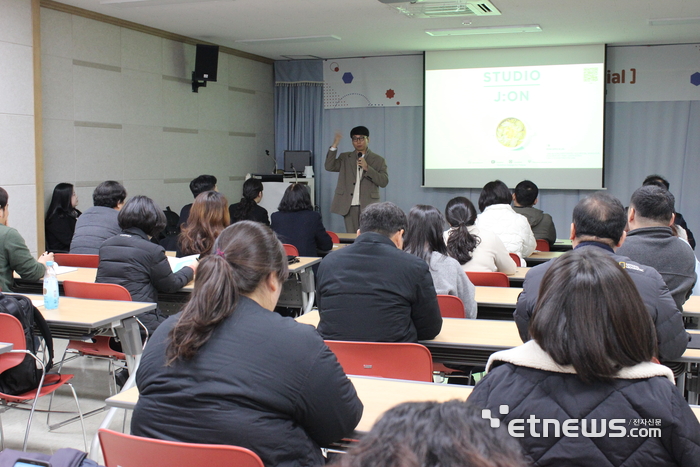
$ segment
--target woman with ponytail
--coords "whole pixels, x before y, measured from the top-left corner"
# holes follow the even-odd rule
[[[515,263],[510,257],[503,243],[496,234],[488,230],[480,229],[474,225],[477,215],[475,207],[470,200],[464,197],[456,197],[448,202],[445,211],[445,217],[451,228],[443,233],[449,256],[453,257],[461,264],[464,271],[487,272],[502,272],[506,274],[513,274],[517,271]]]
[[[232,224],[242,220],[251,220],[259,222],[269,226],[270,222],[267,210],[257,204],[262,200],[263,194],[263,185],[260,179],[250,178],[243,183],[243,196],[240,202],[229,206],[230,220]]]
[[[314,328],[280,316],[274,310],[287,274],[286,254],[272,230],[256,222],[241,221],[225,229],[218,238],[210,254],[200,262],[192,297],[180,313],[170,318],[160,326],[146,346],[136,378],[140,396],[132,418],[131,433],[140,436],[194,443],[229,444],[248,448],[260,456],[266,466],[296,466],[323,465],[324,459],[319,448],[351,434],[362,413],[362,405],[351,382]]]

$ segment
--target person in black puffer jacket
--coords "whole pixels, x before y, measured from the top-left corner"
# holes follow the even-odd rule
[[[133,301],[158,303],[158,292],[175,293],[193,279],[197,264],[181,268],[177,273],[172,271],[163,247],[150,242],[150,238],[165,228],[166,220],[162,210],[149,197],[137,196],[128,201],[120,211],[117,217],[122,233],[104,241],[99,250],[100,261],[96,279],[97,283],[111,283],[123,286],[130,292]],[[138,315],[139,319],[151,335],[165,318],[157,309]]]
[[[254,221],[240,221],[225,229],[217,239],[212,253],[201,261],[194,292],[182,312],[169,318],[156,332],[146,346],[136,377],[140,396],[132,416],[131,429],[134,435],[181,442],[235,445],[252,449],[268,467],[307,467],[324,465],[324,459],[320,448],[351,434],[361,417],[363,408],[352,383],[346,376],[336,358],[313,328],[273,312],[288,272],[287,262],[283,247],[270,228]]]
[[[657,347],[653,323],[629,275],[605,252],[590,249],[570,251],[553,263],[545,275],[529,330],[533,339],[519,347],[493,354],[487,365],[488,374],[478,383],[468,401],[485,410],[484,417],[490,419],[493,426],[507,425],[510,434],[518,439],[533,466],[627,467],[666,466],[697,466],[700,458],[700,424],[680,392],[674,385],[672,371],[656,362]]]

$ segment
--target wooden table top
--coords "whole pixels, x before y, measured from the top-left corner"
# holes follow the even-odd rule
[[[475,286],[475,299],[479,307],[488,307],[511,308],[515,309],[519,295],[523,289],[518,287],[493,287]]]
[[[473,319],[443,318],[443,325],[440,333],[433,340],[420,342],[433,347],[442,347],[498,350],[507,349],[523,344],[514,321]],[[297,318],[297,322],[317,327],[321,316],[316,309]]]
[[[356,433],[365,433],[369,431],[381,415],[387,410],[403,402],[420,401],[435,401],[442,402],[454,399],[466,400],[474,387],[468,386],[452,385],[368,377],[358,376],[349,376],[364,407],[362,418],[355,429]],[[108,406],[126,409],[133,409],[137,403],[139,394],[138,388],[134,387],[105,400]]]
[[[80,267],[75,271],[57,275],[57,279],[59,284],[66,280],[80,282],[85,282],[94,283],[96,278],[97,268],[84,268]],[[321,261],[321,258],[317,257],[298,257],[299,262],[289,265],[289,273],[298,273]],[[194,285],[194,280],[192,280],[180,290],[183,292],[192,292]],[[15,274],[15,278],[19,278],[20,277]]]
[[[43,305],[37,307],[43,316],[49,324],[59,324],[80,329],[92,330],[107,327],[120,321],[125,318],[131,317],[156,308],[156,303],[135,302],[131,301],[97,300],[81,299],[61,296],[59,300],[59,308],[48,311]],[[34,303],[43,302],[43,295],[27,295]]]
[[[353,243],[357,237],[357,233],[337,233],[337,235],[341,243]]]
[[[557,258],[563,255],[566,252],[558,251],[534,251],[531,255],[525,258],[527,262],[527,260],[539,260],[546,261]]]
[[[691,295],[691,297],[684,303],[683,308],[683,315],[690,316],[700,317],[700,296],[696,295]]]
[[[529,267],[516,267],[516,271],[513,275],[508,275],[509,280],[513,281],[514,280],[518,280],[521,284],[524,279],[527,273],[531,268]]]

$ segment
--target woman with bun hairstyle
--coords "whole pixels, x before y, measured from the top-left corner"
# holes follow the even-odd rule
[[[272,230],[262,224],[250,221],[240,221],[225,229],[218,238],[211,253],[200,262],[192,297],[180,313],[171,317],[159,327],[146,346],[136,378],[140,396],[134,411],[131,425],[132,433],[139,436],[193,443],[229,444],[252,449],[267,466],[312,466],[325,464],[320,448],[351,434],[362,414],[362,407],[354,388],[334,356],[314,328],[273,312],[288,272],[284,249]]]
[[[448,254],[460,263],[464,271],[487,272],[502,272],[509,275],[516,273],[516,266],[499,237],[491,231],[477,227],[475,223],[477,216],[475,207],[470,200],[464,197],[455,197],[447,203],[445,210],[445,217],[451,228],[444,232],[444,238],[447,245]]]

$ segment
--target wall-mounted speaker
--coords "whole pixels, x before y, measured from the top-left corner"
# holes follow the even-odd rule
[[[217,82],[218,56],[219,46],[213,45],[196,44],[195,69],[192,74],[192,88],[193,92],[198,92],[198,87],[206,87],[206,82],[209,81]]]
[[[196,44],[195,73],[194,78],[201,81],[217,81],[218,58],[219,46],[213,45]]]

